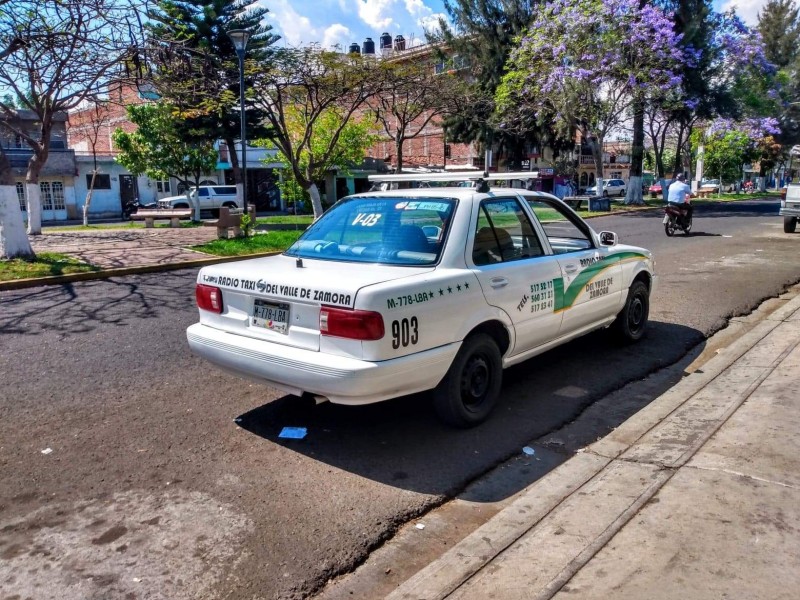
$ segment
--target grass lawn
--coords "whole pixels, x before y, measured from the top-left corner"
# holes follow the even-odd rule
[[[275,251],[282,251],[289,247],[303,232],[299,231],[275,231],[264,234],[260,234],[247,238],[220,239],[200,245],[192,246],[193,250],[220,256],[238,256]]]
[[[275,215],[277,216],[263,217],[256,218],[256,225],[281,224],[297,224],[310,225],[313,221],[313,215]]]
[[[98,267],[84,263],[65,255],[56,253],[39,253],[34,260],[30,261],[21,259],[4,260],[0,258],[0,281],[8,281],[21,279],[99,271]]]

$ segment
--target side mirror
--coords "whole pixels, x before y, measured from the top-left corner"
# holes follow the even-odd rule
[[[618,242],[616,233],[608,231],[603,231],[599,233],[599,237],[601,245],[606,246],[615,246]]]

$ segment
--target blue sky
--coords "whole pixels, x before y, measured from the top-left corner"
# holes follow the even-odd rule
[[[425,39],[425,30],[437,27],[437,16],[446,14],[441,0],[302,0],[257,0],[271,11],[267,18],[273,28],[282,38],[282,43],[292,46],[318,43],[327,48],[337,44],[344,50],[352,42],[362,43],[366,37],[371,37],[377,44],[379,36],[385,31],[395,36],[401,34],[408,40],[421,44]],[[747,24],[756,25],[758,12],[767,0],[715,0],[714,5],[717,10],[730,8],[735,5],[738,13]]]

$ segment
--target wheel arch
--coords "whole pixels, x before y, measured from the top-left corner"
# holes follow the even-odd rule
[[[504,356],[511,346],[511,336],[505,324],[499,320],[485,321],[474,327],[469,331],[465,338],[480,333],[486,334],[493,338],[497,344],[500,351],[501,356]]]

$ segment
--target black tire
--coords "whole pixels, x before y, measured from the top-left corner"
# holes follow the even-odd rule
[[[618,338],[625,343],[635,342],[641,339],[645,331],[649,315],[649,292],[647,286],[641,281],[635,281],[630,287],[624,308],[618,315],[613,326]]]
[[[434,407],[440,419],[447,424],[455,427],[464,428],[476,426],[486,419],[497,402],[502,384],[502,361],[498,345],[492,337],[486,334],[479,333],[466,338],[444,378],[434,390]]]
[[[668,222],[664,224],[665,233],[668,237],[672,237],[676,230],[676,225],[675,220],[671,218]]]
[[[602,197],[608,197],[609,195],[608,191],[606,190],[604,190],[602,195],[604,196]]]
[[[797,217],[789,216],[784,216],[784,226],[783,228],[785,233],[794,233],[796,229],[797,221]]]
[[[172,206],[174,207],[171,208],[178,209],[183,209],[192,208],[186,203],[178,203]]]
[[[690,220],[684,225],[683,230],[684,234],[688,235],[691,231],[693,223],[693,222],[694,221]]]

